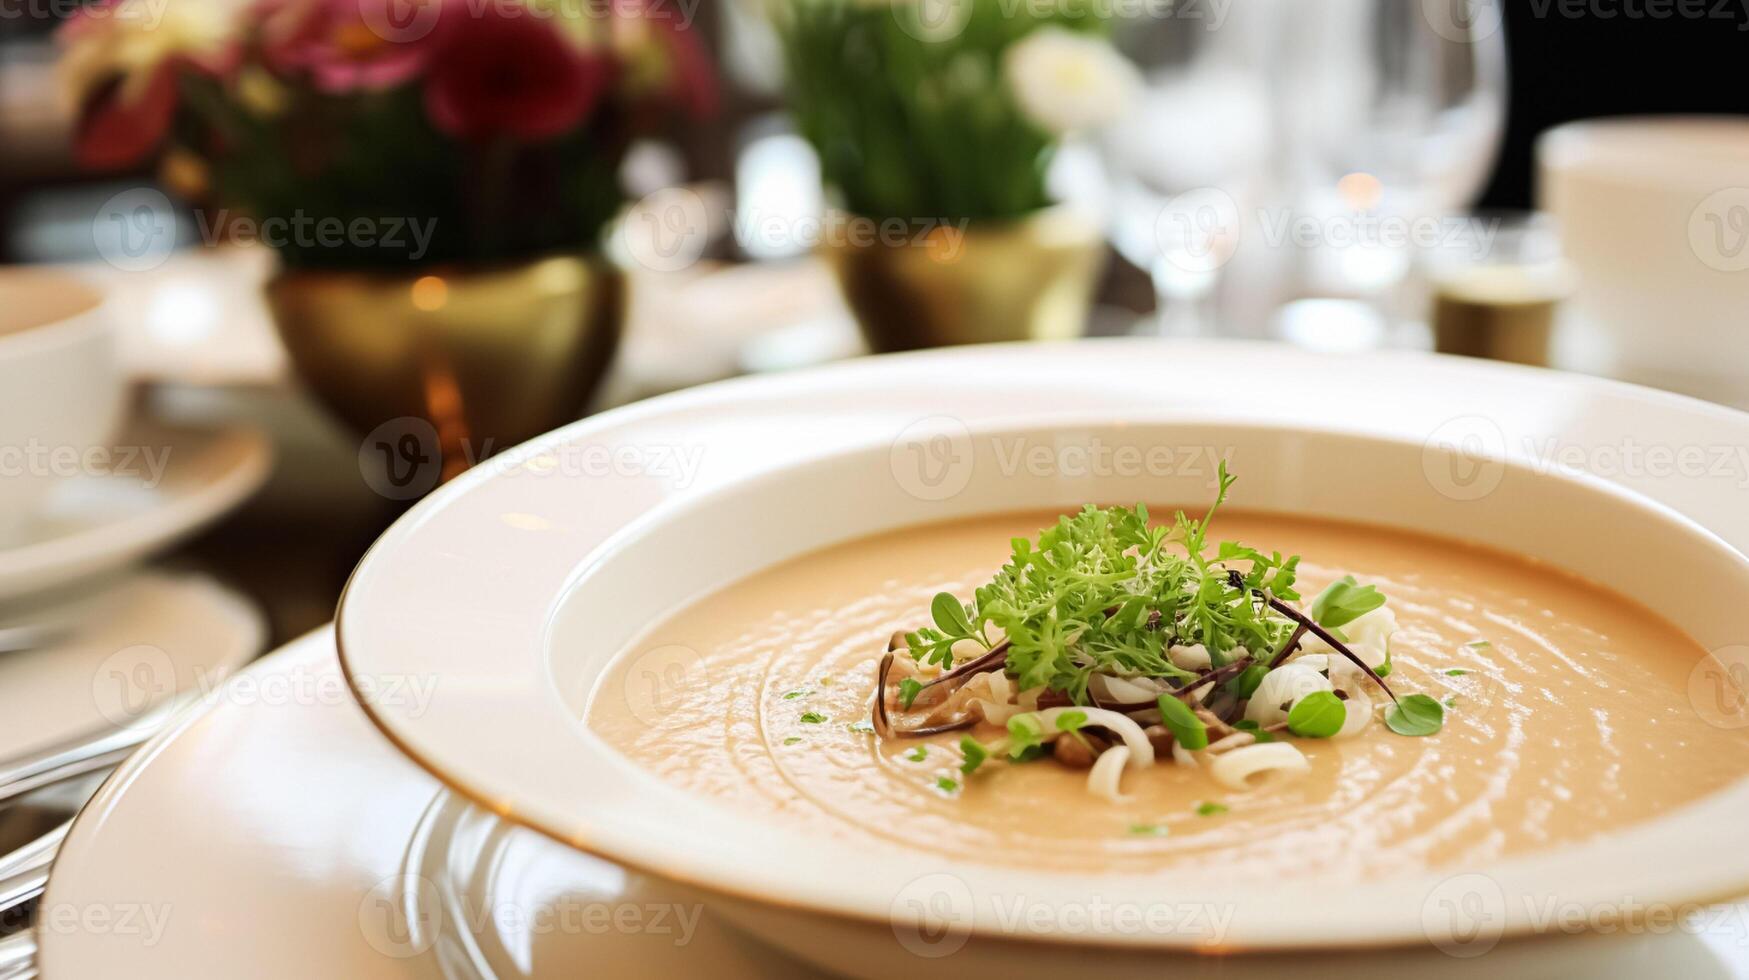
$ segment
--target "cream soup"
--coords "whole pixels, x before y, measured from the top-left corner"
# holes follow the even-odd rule
[[[1429,694],[1447,703],[1444,728],[1429,738],[1402,738],[1378,724],[1346,741],[1295,739],[1311,766],[1304,776],[1269,775],[1254,787],[1235,792],[1214,781],[1206,768],[1162,765],[1125,775],[1119,802],[1087,795],[1087,773],[1046,762],[994,765],[962,776],[959,732],[918,739],[878,739],[869,725],[876,668],[891,633],[928,624],[931,597],[944,590],[968,597],[1008,556],[1009,541],[1054,522],[1054,513],[1004,515],[881,535],[813,553],[732,584],[660,623],[616,663],[592,696],[586,722],[626,756],[666,780],[798,831],[848,836],[871,847],[930,851],[994,863],[1077,870],[1197,869],[1256,879],[1309,875],[1337,881],[1479,862],[1589,839],[1662,814],[1731,783],[1749,771],[1749,733],[1710,727],[1689,704],[1686,680],[1705,652],[1678,629],[1633,602],[1536,562],[1447,541],[1359,525],[1237,512],[1221,514],[1216,538],[1299,555],[1303,594],[1349,573],[1387,593],[1398,624],[1390,643],[1392,688]],[[678,649],[693,665],[678,682],[653,683],[648,651]]]

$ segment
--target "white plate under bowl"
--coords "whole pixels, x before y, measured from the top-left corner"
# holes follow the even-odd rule
[[[1749,416],[1607,382],[1495,365],[1398,354],[1337,358],[1266,346],[1125,341],[1059,346],[984,348],[861,361],[820,371],[719,385],[611,413],[551,434],[455,481],[396,523],[360,565],[341,604],[341,662],[369,714],[413,758],[480,804],[580,848],[707,890],[757,932],[845,973],[953,973],[968,963],[913,956],[901,941],[919,882],[946,872],[966,898],[948,924],[974,934],[974,964],[1046,976],[1098,945],[1115,975],[1191,961],[1166,954],[1407,947],[1431,950],[1430,907],[1452,874],[1419,874],[1347,887],[1337,903],[1316,882],[1285,882],[1264,892],[1189,874],[1085,875],[1017,871],[961,862],[875,860],[840,843],[796,835],[720,808],[638,771],[581,724],[584,701],[610,660],[648,624],[703,592],[788,556],[887,528],[974,514],[1096,500],[1182,502],[1207,498],[1209,470],[1070,466],[1091,445],[1225,450],[1242,478],[1233,506],[1342,517],[1424,530],[1512,548],[1570,568],[1655,605],[1713,650],[1745,639],[1734,610],[1749,591],[1749,517],[1739,479],[1706,468],[1621,466],[1623,446],[1716,449],[1749,444]],[[1501,892],[1503,910],[1483,925],[1509,936],[1529,933],[1544,899],[1584,907],[1721,899],[1749,889],[1749,856],[1737,816],[1749,805],[1747,782],[1667,817],[1592,844],[1476,868]],[[1189,895],[1233,914],[1222,932],[1074,931],[1073,909],[1157,904],[1163,895]],[[376,693],[396,677],[430,677],[435,694],[417,710]],[[1002,918],[1003,897],[1021,896],[1050,912],[1019,930]],[[1013,465],[1013,439],[1049,450],[1050,466]],[[1544,460],[1572,461],[1575,450],[1593,472],[1566,472]]]
[[[20,540],[0,549],[0,604],[11,604],[22,598],[125,567],[168,548],[224,516],[261,486],[270,471],[273,453],[265,435],[247,428],[208,432],[135,421],[116,439],[104,472],[69,475],[53,488],[44,505],[26,520]]]
[[[337,667],[330,629],[320,630],[251,666],[119,768],[82,812],[63,845],[37,916],[38,961],[47,980],[107,977],[153,980],[248,977],[252,980],[455,980],[457,964],[445,951],[481,941],[464,930],[481,924],[495,941],[516,934],[522,942],[499,949],[497,980],[539,980],[601,975],[636,980],[707,975],[724,980],[771,980],[800,975],[796,967],[732,934],[707,911],[646,879],[518,829],[499,834],[504,851],[535,856],[529,871],[490,898],[471,899],[454,918],[408,920],[397,898],[406,891],[431,893],[438,882],[421,876],[419,828],[447,796],[440,785],[385,744],[349,697]]]
[[[202,574],[147,571],[133,574],[95,595],[83,597],[64,614],[78,618],[74,631],[40,647],[0,654],[0,763],[131,722],[156,703],[179,692],[209,692],[228,675],[264,650],[267,628],[259,611],[247,600]],[[62,616],[62,610],[48,609],[41,615]]]

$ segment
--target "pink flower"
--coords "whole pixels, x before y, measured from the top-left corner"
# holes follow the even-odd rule
[[[283,74],[307,74],[315,88],[332,93],[391,88],[421,74],[432,57],[446,0],[267,0],[260,8],[263,59],[272,69]]]
[[[613,77],[612,61],[581,52],[559,35],[549,20],[489,4],[474,18],[461,6],[446,15],[458,22],[444,26],[445,40],[440,57],[434,60],[424,88],[427,113],[439,129],[460,139],[481,140],[502,136],[531,141],[556,137],[579,125],[596,107]]]

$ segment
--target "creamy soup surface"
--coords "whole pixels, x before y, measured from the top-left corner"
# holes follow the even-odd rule
[[[1687,677],[1706,653],[1680,630],[1632,602],[1560,572],[1504,554],[1378,528],[1243,512],[1220,514],[1210,538],[1303,555],[1300,590],[1308,597],[1345,573],[1386,592],[1400,626],[1392,642],[1394,690],[1450,699],[1444,730],[1426,739],[1397,736],[1378,721],[1354,740],[1295,740],[1312,765],[1309,776],[1270,779],[1245,792],[1228,791],[1203,771],[1166,763],[1122,777],[1127,803],[1108,802],[1086,792],[1086,773],[1049,762],[987,766],[962,779],[957,734],[883,742],[868,729],[876,665],[891,633],[927,625],[930,599],[943,589],[967,599],[1006,560],[1010,541],[1054,522],[1054,513],[1019,514],[907,529],[807,555],[727,587],[655,627],[614,665],[591,699],[586,722],[635,762],[683,787],[800,831],[848,836],[868,846],[927,850],[985,862],[1088,871],[1209,870],[1244,878],[1359,879],[1477,862],[1589,839],[1669,811],[1727,785],[1749,771],[1749,733],[1710,727],[1688,703]],[[678,646],[703,659],[677,683],[655,683],[639,653]],[[1203,803],[1220,803],[1226,811],[1202,816]]]

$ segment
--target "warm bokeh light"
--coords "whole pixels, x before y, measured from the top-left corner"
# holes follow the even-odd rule
[[[1373,174],[1362,172],[1355,172],[1342,177],[1338,182],[1338,191],[1344,202],[1356,210],[1370,210],[1378,206],[1382,198],[1383,192],[1382,182]]]
[[[411,301],[418,310],[429,312],[439,310],[447,303],[448,285],[442,277],[428,275],[419,278],[411,285]]]

